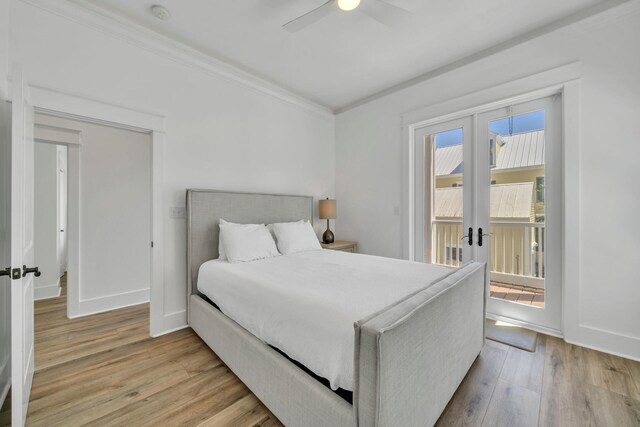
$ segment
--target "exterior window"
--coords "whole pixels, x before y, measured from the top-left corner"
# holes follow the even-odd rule
[[[539,202],[544,202],[544,176],[538,176],[540,177],[536,177],[536,201]]]
[[[491,185],[496,185],[497,183],[498,182],[494,179],[491,180]]]

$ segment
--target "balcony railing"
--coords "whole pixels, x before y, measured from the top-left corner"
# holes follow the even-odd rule
[[[543,281],[545,274],[544,258],[545,228],[545,223],[490,221],[490,236],[484,238],[490,243],[490,265],[492,280],[528,286],[543,287]],[[433,263],[454,266],[460,266],[463,260],[464,233],[462,221],[434,220],[431,229],[432,236],[431,259]]]

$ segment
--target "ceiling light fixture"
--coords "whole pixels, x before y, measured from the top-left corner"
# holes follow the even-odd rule
[[[346,11],[350,11],[356,9],[360,4],[360,0],[338,0],[338,6],[341,10]]]
[[[151,7],[151,11],[154,16],[158,19],[164,21],[165,21],[169,20],[171,15],[170,16],[169,10],[164,7],[159,5],[155,5]]]

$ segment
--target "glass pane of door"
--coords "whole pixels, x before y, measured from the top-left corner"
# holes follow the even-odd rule
[[[473,259],[472,248],[468,244],[468,232],[470,225],[472,203],[470,198],[473,187],[473,181],[465,181],[465,176],[471,176],[467,166],[470,162],[464,160],[471,154],[465,145],[465,141],[471,133],[472,118],[469,116],[420,129],[420,133],[415,136],[419,148],[416,152],[416,188],[420,189],[416,195],[416,242],[415,259],[423,262],[457,267],[467,260]]]
[[[544,308],[545,268],[544,262],[545,216],[544,182],[545,176],[545,109],[523,113],[489,121],[490,215],[490,233],[487,237],[490,241],[491,297],[522,304]]]
[[[463,190],[464,186],[463,177],[464,168],[463,153],[463,145],[464,133],[462,127],[427,136],[430,140],[426,143],[432,147],[429,154],[433,156],[432,162],[433,177],[430,190],[433,204],[428,231],[427,245],[429,246],[425,252],[425,262],[453,266],[460,266],[463,256],[463,215],[464,209]]]

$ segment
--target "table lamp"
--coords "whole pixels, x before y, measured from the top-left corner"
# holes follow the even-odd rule
[[[327,198],[327,199],[319,201],[319,219],[327,219],[327,230],[323,234],[322,239],[324,244],[329,244],[334,242],[334,235],[330,228],[329,219],[336,219],[336,200]]]

